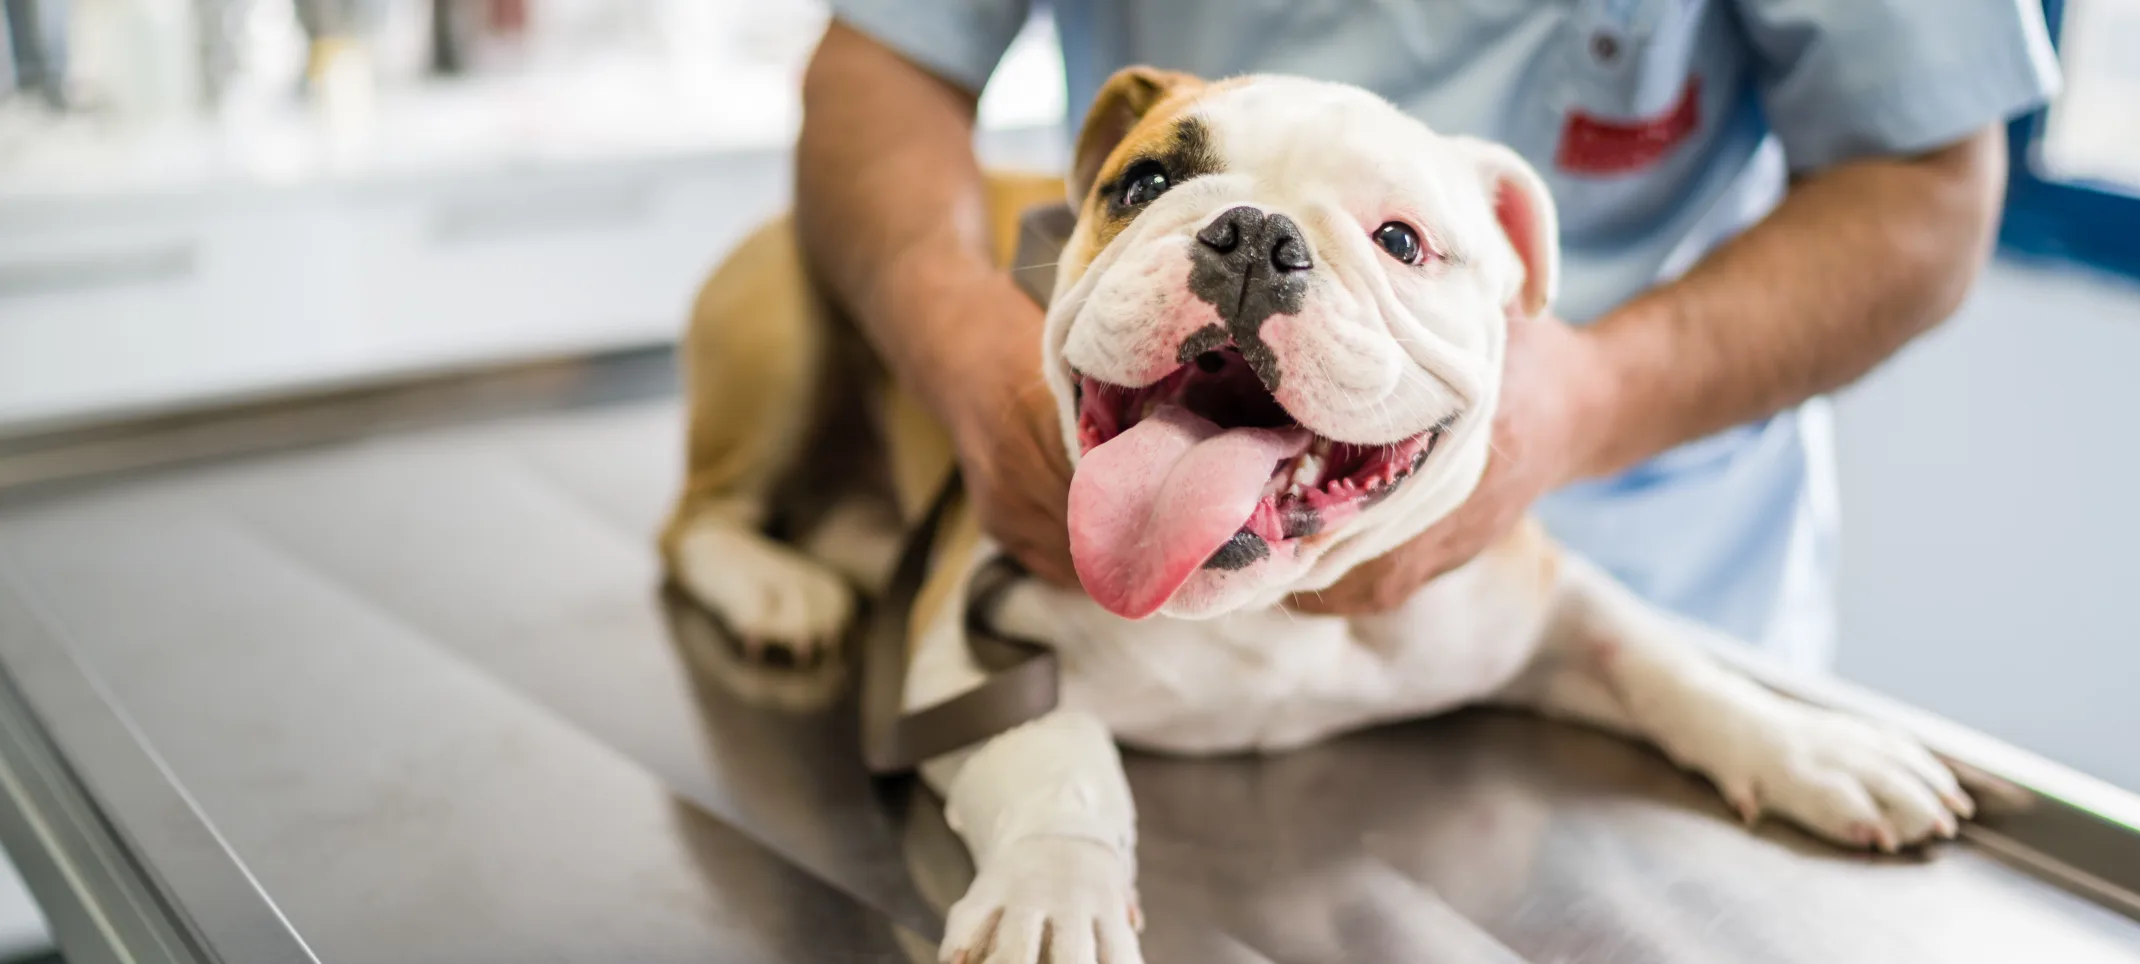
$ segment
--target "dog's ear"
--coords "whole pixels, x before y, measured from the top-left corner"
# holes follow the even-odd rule
[[[1069,201],[1073,207],[1081,207],[1106,159],[1143,117],[1155,106],[1175,93],[1200,87],[1205,82],[1191,75],[1142,66],[1132,66],[1116,71],[1102,87],[1089,110],[1076,144],[1073,164],[1067,184]]]
[[[1459,142],[1478,169],[1488,204],[1523,270],[1521,276],[1509,278],[1502,296],[1504,306],[1513,305],[1530,318],[1544,314],[1556,296],[1559,270],[1557,212],[1552,199],[1536,170],[1514,151],[1502,145],[1473,138],[1451,138]]]

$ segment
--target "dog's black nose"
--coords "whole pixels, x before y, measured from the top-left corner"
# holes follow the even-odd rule
[[[1260,224],[1261,212],[1248,207],[1236,207],[1223,213],[1213,220],[1196,235],[1198,241],[1218,253],[1230,253],[1238,247],[1240,236],[1238,221],[1249,218]]]
[[[1254,207],[1245,205],[1232,208],[1219,215],[1195,235],[1201,244],[1220,255],[1231,255],[1245,248],[1248,257],[1226,259],[1245,268],[1252,262],[1262,262],[1280,273],[1309,270],[1313,266],[1306,243],[1296,222],[1282,214],[1268,214]]]
[[[1244,205],[1223,211],[1198,231],[1190,253],[1192,263],[1188,286],[1194,296],[1213,307],[1219,322],[1190,336],[1202,351],[1230,340],[1266,388],[1276,392],[1281,378],[1276,353],[1259,337],[1262,324],[1273,315],[1292,315],[1303,311],[1313,262],[1308,245],[1298,225],[1288,217]]]

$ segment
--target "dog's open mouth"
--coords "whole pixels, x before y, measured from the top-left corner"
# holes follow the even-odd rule
[[[1208,351],[1148,387],[1128,388],[1078,377],[1078,443],[1084,455],[1072,486],[1071,525],[1073,556],[1088,591],[1108,609],[1135,619],[1157,610],[1198,569],[1239,570],[1261,561],[1283,544],[1331,529],[1385,497],[1423,466],[1449,425],[1445,422],[1390,445],[1357,445],[1332,441],[1303,427],[1272,397],[1237,350],[1230,347]]]

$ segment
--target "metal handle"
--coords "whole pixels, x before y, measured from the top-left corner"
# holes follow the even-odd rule
[[[97,253],[77,257],[0,262],[0,297],[13,297],[60,291],[102,289],[183,279],[195,271],[198,261],[196,243],[187,241]]]

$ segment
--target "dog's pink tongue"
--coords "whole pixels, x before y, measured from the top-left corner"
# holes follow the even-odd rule
[[[1166,406],[1083,456],[1072,479],[1068,509],[1070,543],[1076,570],[1087,592],[1108,610],[1130,619],[1143,618],[1158,610],[1252,515],[1277,464],[1302,452],[1313,437],[1303,429],[1224,428],[1179,407]]]

